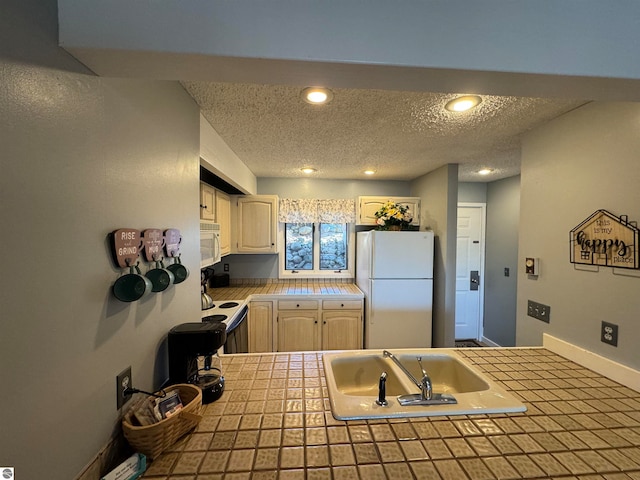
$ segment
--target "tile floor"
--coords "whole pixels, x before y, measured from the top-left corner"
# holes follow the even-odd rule
[[[144,479],[163,480],[209,480],[396,479],[471,480],[560,478],[564,479],[607,480],[640,479],[640,394],[544,349],[511,349],[475,348],[460,350],[475,366],[527,403],[528,411],[520,414],[433,417],[388,421],[336,421],[330,412],[324,378],[321,353],[244,355],[224,357],[225,393],[221,399],[206,406],[204,418],[197,429],[149,464]]]

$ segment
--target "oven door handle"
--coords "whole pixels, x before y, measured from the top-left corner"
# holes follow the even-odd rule
[[[247,316],[248,308],[245,306],[235,317],[233,320],[229,322],[226,329],[227,335],[235,330],[242,322],[246,321]]]

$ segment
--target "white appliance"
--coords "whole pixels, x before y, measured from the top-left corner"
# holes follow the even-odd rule
[[[357,233],[356,268],[356,285],[365,293],[365,348],[402,348],[431,347],[432,335],[433,264],[434,256],[434,232],[424,231],[368,231]]]
[[[248,311],[247,302],[243,300],[221,300],[219,301],[214,301],[214,305],[210,308],[202,311],[201,317],[203,322],[211,321],[224,323],[226,327],[227,338],[223,347],[219,350],[218,354],[243,353],[248,353],[248,324],[247,319]]]
[[[220,234],[220,225],[213,222],[200,221],[200,242],[201,264],[201,268],[207,267],[219,262],[221,259]]]

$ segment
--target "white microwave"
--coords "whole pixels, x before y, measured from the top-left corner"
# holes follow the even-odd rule
[[[200,221],[200,241],[201,263],[201,268],[207,267],[219,262],[221,259],[220,236],[220,225],[213,222]]]

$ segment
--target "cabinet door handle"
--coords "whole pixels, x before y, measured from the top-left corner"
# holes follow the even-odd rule
[[[319,322],[316,320],[313,322],[316,324]]]
[[[341,307],[344,307],[344,304],[341,304]]]
[[[295,306],[298,308],[301,306],[298,304]]]

